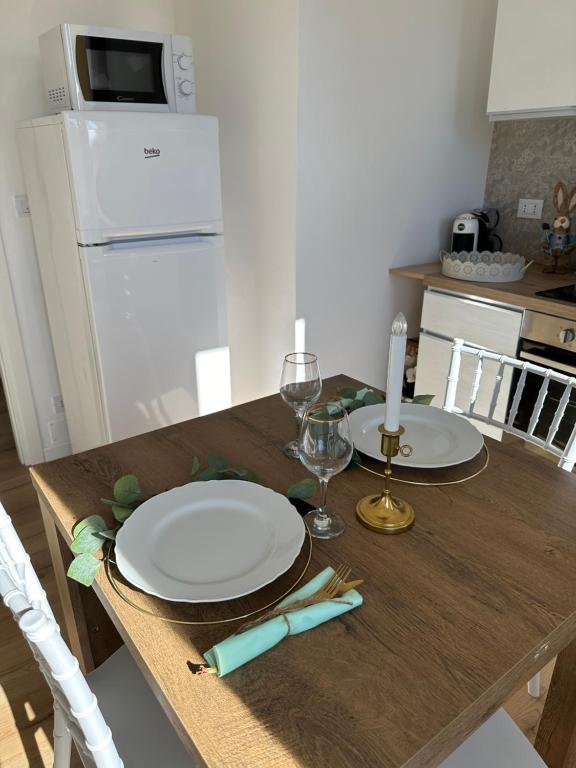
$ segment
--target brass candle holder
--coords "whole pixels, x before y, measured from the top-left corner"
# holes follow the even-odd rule
[[[405,430],[401,425],[397,432],[388,432],[383,425],[379,425],[378,429],[382,436],[381,443],[381,452],[387,459],[385,473],[385,486],[382,494],[374,496],[366,496],[357,503],[356,512],[358,518],[362,524],[370,529],[381,533],[394,534],[408,530],[414,522],[415,516],[412,506],[405,501],[391,494],[390,483],[392,472],[392,458],[399,454],[406,456],[411,456],[413,450],[411,446],[407,445],[400,446],[400,439]]]

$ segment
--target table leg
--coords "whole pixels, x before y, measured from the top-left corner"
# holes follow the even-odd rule
[[[574,641],[558,655],[535,741],[535,747],[549,768],[576,768],[576,641]]]
[[[64,626],[71,651],[77,658],[84,674],[94,669],[94,664],[85,615],[79,592],[79,586],[66,576],[67,566],[65,559],[68,554],[64,542],[59,534],[52,516],[43,501],[39,497],[39,503],[51,557],[64,619]]]

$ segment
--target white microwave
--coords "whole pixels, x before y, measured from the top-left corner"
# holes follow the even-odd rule
[[[39,39],[42,69],[49,112],[56,113],[65,110],[109,110],[195,113],[196,109],[194,68],[191,39],[186,36],[124,30],[111,28],[62,24],[41,35]]]

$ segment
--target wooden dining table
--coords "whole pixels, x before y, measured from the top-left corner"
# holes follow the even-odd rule
[[[126,473],[136,474],[147,497],[190,481],[193,456],[204,460],[210,451],[224,456],[232,465],[252,468],[261,483],[285,494],[289,485],[308,476],[303,466],[283,455],[282,446],[295,435],[293,415],[276,395],[32,468],[58,581],[68,639],[86,671],[124,642],[150,685],[179,737],[199,764],[219,768],[327,767],[434,768],[552,658],[558,657],[535,744],[550,768],[576,767],[576,477],[518,445],[485,440],[491,454],[487,469],[468,481],[449,485],[393,484],[393,491],[410,502],[417,516],[412,530],[392,537],[365,529],[354,515],[358,499],[381,489],[381,478],[356,465],[330,480],[328,505],[345,518],[347,529],[339,539],[314,541],[307,579],[329,565],[350,563],[354,578],[364,579],[362,606],[311,631],[287,639],[265,654],[224,677],[191,675],[186,661],[202,662],[202,653],[237,629],[237,624],[198,626],[165,622],[124,601],[101,569],[92,588],[85,588],[65,577],[73,524],[92,513],[110,514],[99,498],[109,497],[114,480]],[[395,469],[396,478],[427,483],[451,482],[481,468],[481,455],[467,465],[440,470]],[[324,381],[323,398],[333,398],[340,387],[362,387],[361,383],[342,375]],[[251,599],[266,599],[265,589]]]

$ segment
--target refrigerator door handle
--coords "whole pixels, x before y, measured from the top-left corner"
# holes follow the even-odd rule
[[[85,243],[77,242],[78,246],[85,248],[110,246],[115,244],[128,243],[149,242],[158,241],[160,245],[163,240],[171,239],[196,237],[209,238],[223,237],[223,232],[207,231],[201,228],[152,235],[137,233],[124,234],[110,237],[106,240],[94,243]]]

